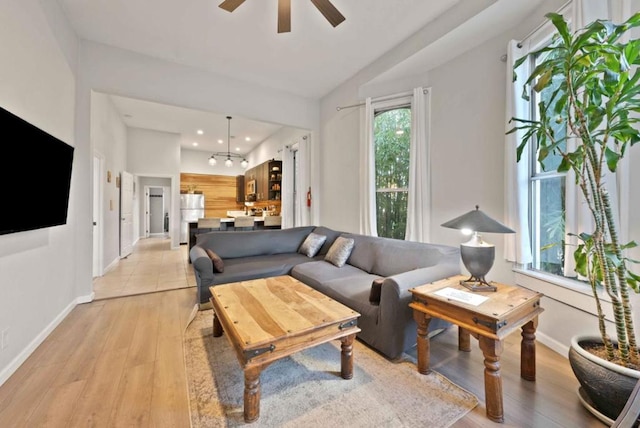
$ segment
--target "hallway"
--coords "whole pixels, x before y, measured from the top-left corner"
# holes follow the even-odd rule
[[[142,238],[135,244],[132,254],[121,260],[103,276],[94,278],[93,287],[95,294],[95,300],[127,296],[192,287],[196,284],[192,267],[188,262],[188,247],[182,244],[178,250],[171,250],[171,239],[162,237]]]

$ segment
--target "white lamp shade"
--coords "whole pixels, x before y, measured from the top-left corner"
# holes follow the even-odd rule
[[[209,165],[214,166],[218,163],[217,162],[215,158],[215,157],[211,156],[213,157],[210,157],[208,163],[209,161]]]
[[[233,160],[232,162],[231,158],[227,158],[225,162],[225,166],[230,167],[234,166],[233,165]]]

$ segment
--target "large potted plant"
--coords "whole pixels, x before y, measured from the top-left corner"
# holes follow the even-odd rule
[[[640,40],[629,39],[629,30],[640,25],[640,12],[619,25],[603,20],[597,20],[573,33],[562,15],[551,13],[546,15],[557,30],[551,44],[518,60],[513,70],[534,55],[537,59],[536,66],[526,80],[523,98],[532,88],[538,92],[547,91],[538,103],[539,120],[512,118],[513,127],[509,132],[521,131],[522,137],[517,152],[519,161],[528,144],[536,144],[539,162],[544,166],[545,159],[552,154],[561,158],[557,172],[572,171],[593,218],[594,230],[573,232],[578,239],[574,254],[577,272],[591,287],[596,308],[599,334],[573,338],[569,358],[573,369],[581,385],[584,404],[605,421],[616,419],[638,378],[639,358],[630,299],[631,290],[638,291],[640,277],[629,270],[630,259],[625,257],[625,250],[636,246],[635,242],[621,243],[618,236],[619,226],[614,218],[611,199],[605,186],[606,171],[615,172],[630,147],[640,140],[639,122],[640,110]],[[604,304],[611,300],[615,337],[608,335]],[[613,379],[613,385],[607,387],[606,380],[582,377],[603,374],[605,378]]]

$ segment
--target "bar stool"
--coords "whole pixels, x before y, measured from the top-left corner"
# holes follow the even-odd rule
[[[267,229],[281,229],[282,220],[282,216],[267,216],[265,217],[264,218],[264,228]]]
[[[221,226],[221,218],[199,218],[198,221],[198,229],[203,229],[220,230]]]
[[[254,217],[247,216],[244,216],[240,217],[236,217],[234,221],[234,228],[236,231],[241,230],[253,230],[254,228]]]

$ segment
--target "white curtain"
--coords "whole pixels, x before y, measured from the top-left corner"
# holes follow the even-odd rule
[[[361,127],[362,131],[360,149],[361,154],[360,159],[360,233],[366,235],[377,236],[376,207],[375,165],[375,161],[373,129],[374,111],[370,97],[365,100],[364,116],[362,119],[363,126]]]
[[[294,227],[294,178],[295,170],[293,162],[293,152],[290,145],[282,148],[282,167],[281,196],[282,198],[281,203],[282,229]]]
[[[522,265],[530,264],[532,260],[528,215],[529,205],[529,150],[523,150],[521,161],[517,163],[517,147],[523,139],[520,131],[505,135],[505,224],[517,232],[513,234],[505,234],[505,256],[507,260]],[[528,102],[521,98],[524,80],[529,76],[529,68],[526,61],[516,70],[517,80],[513,82],[513,63],[528,52],[528,46],[519,47],[519,41],[512,40],[508,43],[507,52],[506,113],[506,132],[518,124],[514,122],[508,122],[514,117],[523,118],[529,116],[528,107]]]
[[[431,209],[429,147],[429,129],[428,118],[430,114],[429,109],[430,93],[425,91],[422,87],[414,88],[411,109],[412,120],[411,127],[410,161],[408,192],[407,222],[405,239],[410,241],[429,242],[430,238],[430,215]]]

